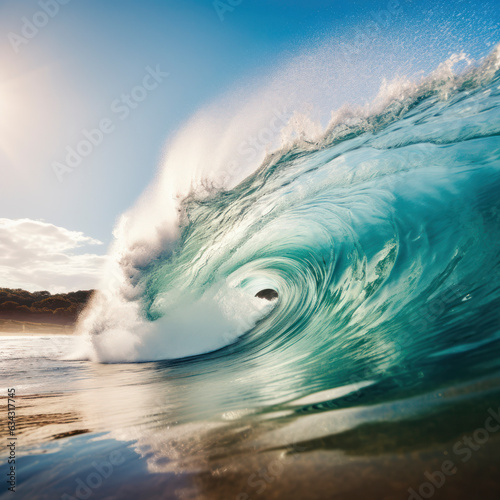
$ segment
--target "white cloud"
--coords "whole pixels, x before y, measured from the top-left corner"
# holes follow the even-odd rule
[[[97,287],[107,256],[94,253],[82,253],[86,246],[102,245],[101,242],[76,231],[72,231],[41,221],[26,219],[20,219],[16,220],[0,218],[0,287],[13,288],[23,288],[31,291],[40,290],[47,290],[54,292],[75,291],[81,289],[90,289]]]

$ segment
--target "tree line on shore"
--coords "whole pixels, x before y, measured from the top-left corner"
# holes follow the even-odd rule
[[[38,322],[62,324],[71,324],[75,322],[79,314],[89,301],[94,291],[92,290],[82,290],[68,293],[52,294],[47,291],[41,291],[31,292],[20,289],[16,289],[0,288],[0,319],[21,321]]]

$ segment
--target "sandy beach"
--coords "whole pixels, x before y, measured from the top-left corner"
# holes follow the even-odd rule
[[[70,335],[74,333],[74,325],[66,325],[46,323],[39,323],[10,320],[0,320],[0,336],[18,336],[31,335],[35,336],[40,335]]]

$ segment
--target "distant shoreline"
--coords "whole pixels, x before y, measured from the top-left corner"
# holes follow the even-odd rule
[[[0,335],[25,334],[31,335],[44,334],[63,334],[70,335],[74,333],[78,316],[86,306],[94,294],[94,290],[86,290],[67,293],[53,294],[47,291],[30,292],[22,289],[16,289],[0,288]]]

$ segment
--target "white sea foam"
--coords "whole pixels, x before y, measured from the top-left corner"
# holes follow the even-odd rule
[[[200,199],[211,195],[214,189],[229,189],[234,187],[270,158],[276,158],[293,149],[312,150],[331,141],[332,135],[354,126],[370,128],[369,119],[391,107],[402,111],[416,96],[438,86],[446,97],[460,82],[453,69],[460,63],[473,65],[464,53],[452,56],[427,77],[399,76],[389,81],[381,77],[386,73],[375,66],[372,84],[373,100],[364,105],[362,96],[366,95],[366,84],[356,83],[356,68],[348,68],[328,46],[312,55],[302,55],[281,69],[271,78],[224,97],[195,115],[166,146],[163,163],[157,177],[135,206],[121,217],[116,228],[109,266],[98,293],[81,319],[78,327],[85,344],[76,356],[85,356],[98,361],[129,361],[180,357],[212,351],[230,343],[247,330],[267,311],[252,294],[229,289],[226,283],[218,284],[218,295],[213,287],[205,295],[178,301],[173,308],[164,307],[164,317],[153,322],[144,319],[142,299],[145,291],[141,279],[144,268],[159,259],[168,259],[175,250],[186,216],[181,202],[190,195]],[[498,47],[475,75],[484,79],[499,69],[500,51]],[[373,92],[374,85],[381,85],[378,94]],[[380,65],[384,64],[383,54],[378,54]],[[374,56],[367,51],[367,64]],[[328,81],[331,87],[315,83]],[[245,303],[243,310],[238,309],[238,303]],[[161,309],[161,300],[154,304]]]

